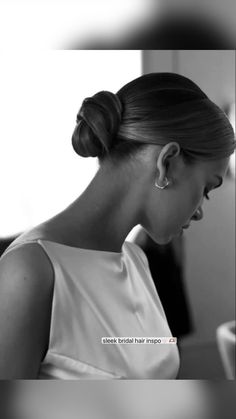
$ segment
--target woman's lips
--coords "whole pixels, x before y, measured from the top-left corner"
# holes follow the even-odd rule
[[[190,224],[186,225],[185,225],[181,228],[185,229],[189,228]]]

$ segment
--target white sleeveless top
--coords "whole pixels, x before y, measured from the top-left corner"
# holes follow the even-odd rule
[[[44,250],[51,262],[54,272],[54,286],[49,343],[48,350],[42,362],[38,378],[45,379],[173,379],[177,376],[179,365],[179,356],[176,344],[134,344],[130,343],[122,344],[102,343],[102,337],[171,337],[171,333],[149,269],[147,259],[142,249],[133,243],[124,242],[121,253],[83,249],[65,245],[43,239],[35,239],[30,241],[39,244]],[[22,241],[19,245],[12,243],[4,253],[29,241]]]

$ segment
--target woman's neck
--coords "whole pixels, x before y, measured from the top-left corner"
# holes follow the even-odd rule
[[[112,171],[108,174],[106,169],[100,169],[92,181],[81,195],[68,207],[63,212],[59,214],[57,218],[60,223],[60,227],[76,246],[81,247],[109,251],[120,252],[124,241],[130,231],[135,225],[139,223],[138,204],[138,198],[136,188],[130,188],[132,181],[126,177],[128,175],[117,171]]]

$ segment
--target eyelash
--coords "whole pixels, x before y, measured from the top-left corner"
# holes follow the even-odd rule
[[[204,191],[204,195],[207,200],[210,200],[209,196],[207,191]]]

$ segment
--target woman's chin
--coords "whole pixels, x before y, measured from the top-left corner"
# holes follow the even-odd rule
[[[161,245],[165,245],[171,242],[173,238],[173,235],[169,235],[169,236],[159,238],[161,237],[159,237],[155,240],[157,244]]]
[[[173,232],[168,232],[165,236],[164,234],[162,235],[152,234],[154,233],[149,232],[146,230],[148,235],[151,237],[154,242],[160,245],[165,245],[171,242],[174,237],[179,236],[183,234],[183,230],[181,229],[176,232],[172,233]]]

